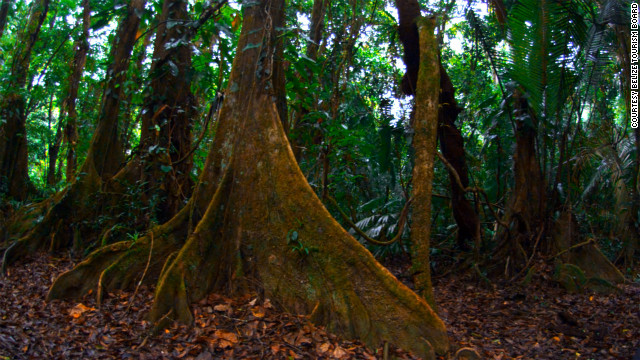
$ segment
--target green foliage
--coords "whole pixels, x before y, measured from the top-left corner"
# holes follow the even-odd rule
[[[299,236],[298,230],[294,229],[290,229],[286,236],[287,243],[290,247],[291,251],[296,253],[303,259],[304,259],[313,252],[317,252],[319,250],[315,247],[309,247],[304,244],[301,240]],[[298,228],[299,229],[301,225],[299,223]]]
[[[601,240],[600,247],[614,259],[626,244],[616,223],[621,215],[636,211],[636,141],[629,128],[624,96],[620,94],[620,64],[616,56],[619,47],[613,25],[628,24],[628,1],[506,1],[507,23],[499,24],[494,14],[478,10],[486,5],[476,2],[427,1],[428,13],[447,13],[449,17],[441,30],[441,59],[454,85],[461,112],[456,123],[462,131],[471,185],[483,188],[499,213],[506,208],[513,184],[512,156],[515,143],[514,121],[522,121],[536,133],[536,150],[548,193],[558,197],[555,205],[571,206],[583,226],[580,231]],[[395,10],[391,2],[336,0],[327,7],[321,43],[312,44],[310,26],[313,0],[291,0],[285,9],[286,25],[279,29],[285,67],[288,134],[305,175],[320,196],[329,192],[357,225],[374,239],[395,235],[400,214],[411,192],[412,155],[409,116],[412,100],[399,98],[398,84],[403,73]],[[68,86],[69,65],[74,55],[73,42],[79,35],[81,10],[79,1],[54,1],[30,60],[27,88],[20,90],[26,101],[29,176],[44,197],[65,185],[64,169],[67,144],[63,141],[57,165],[60,176],[52,188],[45,184],[49,157],[57,129],[66,122],[61,111]],[[202,169],[215,129],[215,110],[207,132],[204,128],[211,103],[219,101],[225,90],[243,20],[240,4],[232,2],[201,27],[192,41],[191,90],[197,100],[197,114],[193,121],[192,136],[204,135],[194,154],[194,181]],[[94,132],[116,28],[127,6],[124,0],[92,1],[90,50],[77,101],[79,141],[76,150],[82,163]],[[124,88],[119,130],[129,158],[135,154],[140,141],[140,112],[149,82],[153,36],[162,1],[150,1],[141,15],[141,25]],[[106,240],[143,232],[146,225],[154,221],[153,208],[161,199],[153,197],[145,206],[140,199],[152,193],[147,184],[122,184],[128,190],[110,218],[93,219],[95,227],[105,226],[112,230]],[[448,173],[442,164],[435,165],[433,228],[434,259],[451,261],[456,228],[450,208]],[[16,1],[3,36],[0,40],[0,95],[8,94],[11,64],[22,45],[15,42],[29,15],[29,2]],[[472,199],[485,225],[482,230],[485,248],[491,248],[496,219],[483,200]],[[378,256],[397,255],[406,251],[408,228],[400,241],[386,247],[369,247]],[[526,115],[514,119],[512,94],[517,89],[523,91],[530,108]],[[287,235],[287,244],[303,257],[312,252],[299,239],[300,230],[294,227]],[[209,3],[200,0],[189,2],[191,25]],[[317,55],[309,53],[310,45],[318,45]],[[168,165],[159,169],[168,173]]]

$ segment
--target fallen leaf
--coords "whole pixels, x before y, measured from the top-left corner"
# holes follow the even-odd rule
[[[251,309],[252,314],[257,318],[263,318],[265,315],[265,309],[259,306]]]
[[[214,306],[213,310],[220,312],[227,312],[231,309],[230,308],[228,305],[224,304],[221,304]]]
[[[88,311],[93,311],[97,309],[90,307],[85,306],[81,303],[79,303],[69,311],[69,315],[73,317],[74,318],[78,318],[84,313]]]
[[[333,353],[333,357],[337,358],[341,358],[347,355],[347,353],[346,351],[341,348],[343,347],[338,346],[334,349]]]
[[[331,344],[329,343],[324,343],[319,346],[319,348],[320,352],[325,353],[329,351],[331,347]]]
[[[216,330],[214,334],[216,338],[225,340],[233,344],[237,343],[238,342],[238,338],[236,334],[231,332],[227,332],[222,330]]]

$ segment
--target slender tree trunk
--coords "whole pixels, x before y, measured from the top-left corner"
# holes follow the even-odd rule
[[[68,183],[75,177],[77,162],[76,148],[78,140],[76,103],[80,82],[85,65],[89,49],[88,36],[89,38],[90,16],[91,12],[89,0],[83,0],[82,7],[83,7],[82,20],[83,29],[81,34],[74,44],[75,53],[73,61],[71,65],[71,74],[69,75],[67,96],[63,102],[63,106],[67,115],[65,129],[65,138],[67,145],[67,154],[66,177]]]
[[[2,0],[2,4],[0,6],[0,39],[2,38],[7,22],[9,9],[11,8],[13,4],[13,0]]]
[[[455,98],[455,89],[443,66],[439,63],[440,79],[440,91],[438,111],[438,138],[443,155],[455,169],[464,187],[469,185],[463,140],[460,130],[456,127],[455,122],[460,111]],[[420,62],[419,56],[420,52],[418,33],[415,22],[420,15],[420,10],[418,2],[414,0],[397,0],[396,5],[400,19],[398,32],[404,47],[404,54],[403,59],[408,70],[402,80],[401,88],[405,95],[414,95],[418,86],[418,74]],[[457,243],[460,249],[469,250],[469,239],[479,245],[480,237],[480,224],[478,215],[466,198],[463,190],[458,185],[454,174],[449,172],[450,185],[452,198],[452,207],[454,218],[458,227]]]
[[[440,82],[438,48],[435,36],[435,18],[430,19],[418,19],[420,39],[420,59],[414,116],[412,120],[412,126],[414,130],[413,143],[415,164],[413,168],[412,213],[411,233],[412,251],[412,264],[416,289],[433,308],[435,304],[431,282],[430,263],[431,207],[431,197],[434,172],[434,163],[437,138],[438,110]]]
[[[430,359],[449,350],[445,326],[425,301],[399,282],[332,218],[308,184],[296,163],[281,123],[273,98],[272,75],[273,44],[270,40],[273,28],[268,22],[282,7],[281,0],[270,0],[244,6],[244,23],[212,146],[198,186],[189,206],[166,224],[155,228],[134,244],[123,242],[99,250],[74,269],[58,277],[49,294],[48,299],[81,295],[93,288],[99,295],[116,288],[136,283],[143,257],[152,251],[153,259],[146,277],[159,279],[150,318],[160,326],[168,320],[193,321],[188,305],[214,291],[232,293],[258,292],[288,311],[310,315],[314,322],[326,325],[329,330],[376,347],[386,341],[415,352],[419,356]],[[184,243],[175,242],[194,216],[199,220]]]
[[[121,102],[123,98],[124,86],[121,86],[125,81],[133,47],[136,40],[137,32],[140,21],[139,14],[144,7],[146,0],[133,0],[129,3],[128,12],[118,29],[115,37],[116,41],[112,50],[113,61],[107,70],[108,81],[102,96],[100,115],[97,128],[94,134],[84,163],[81,172],[86,173],[96,173],[101,179],[106,180],[115,174],[122,166],[123,155],[122,155],[120,138],[118,134],[118,122]]]
[[[497,235],[498,245],[496,259],[500,259],[495,264],[504,265],[504,271],[505,275],[516,273],[526,266],[529,258],[535,249],[546,253],[550,251],[550,245],[544,238],[543,233],[545,226],[545,183],[538,160],[536,150],[536,136],[535,125],[538,121],[530,110],[527,101],[520,90],[515,90],[513,97],[514,115],[516,124],[515,131],[516,144],[513,159],[514,186],[512,191],[504,221],[508,228],[501,228]]]
[[[28,168],[26,128],[25,99],[23,93],[27,81],[32,49],[36,42],[49,8],[49,0],[40,0],[33,3],[26,27],[17,37],[16,50],[12,60],[8,90],[0,99],[0,118],[4,120],[0,126],[0,193],[4,193],[15,199],[22,200],[26,198],[30,184],[28,173]]]
[[[55,185],[57,181],[56,176],[56,172],[57,168],[56,165],[58,161],[58,157],[60,148],[62,141],[62,124],[59,120],[56,129],[56,133],[52,143],[49,146],[48,166],[47,177],[46,181],[48,186],[51,186]]]
[[[134,119],[134,110],[137,104],[134,103],[133,96],[139,84],[144,82],[142,71],[144,62],[147,58],[147,50],[155,33],[149,30],[142,40],[142,44],[134,51],[135,56],[134,57],[135,61],[132,67],[132,74],[127,91],[128,95],[126,101],[126,109],[123,116],[124,117],[121,137],[123,146],[123,156],[125,157],[130,154],[132,144],[130,140],[133,130],[140,118],[140,113]]]
[[[462,135],[460,131],[455,124],[455,120],[462,109],[458,107],[454,94],[455,90],[451,81],[443,66],[440,63],[440,95],[438,113],[438,138],[443,155],[455,170],[462,184],[465,188],[469,186],[469,180]],[[458,247],[463,250],[470,250],[469,241],[480,246],[480,223],[478,215],[457,182],[456,175],[449,171],[449,177],[452,199],[452,209],[455,221],[458,226],[457,241]]]
[[[284,10],[280,11],[276,11],[275,13],[279,17],[271,19],[275,28],[275,31],[272,36],[272,40],[275,44],[273,72],[273,82],[274,92],[276,99],[275,101],[277,109],[285,131],[287,132],[289,128],[289,116],[286,93],[286,75],[284,63],[284,38],[283,33],[285,26],[285,21]],[[285,6],[283,2],[280,6]]]

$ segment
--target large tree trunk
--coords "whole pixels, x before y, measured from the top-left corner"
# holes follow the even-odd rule
[[[102,98],[101,112],[99,118],[97,127],[93,135],[91,144],[88,151],[87,156],[80,170],[81,173],[94,173],[104,181],[112,177],[122,166],[123,157],[118,129],[118,122],[121,102],[123,98],[124,86],[121,86],[125,81],[133,47],[135,43],[140,20],[139,14],[144,7],[146,0],[132,0],[129,4],[127,14],[118,28],[112,53],[113,61],[107,70],[108,79]]]
[[[143,108],[140,151],[144,174],[141,180],[147,189],[144,193],[144,197],[151,198],[153,194],[166,196],[156,210],[157,221],[164,223],[176,214],[178,210],[184,206],[184,200],[191,195],[192,182],[190,175],[192,167],[192,158],[189,154],[191,147],[191,121],[196,112],[195,99],[190,90],[192,73],[190,38],[181,23],[189,19],[186,0],[165,0],[155,40],[153,59],[150,75],[152,79],[150,86],[151,92],[147,97]],[[170,47],[166,45],[180,42],[178,46]]]
[[[26,126],[25,99],[23,93],[27,80],[32,50],[36,42],[49,8],[49,0],[41,0],[33,3],[27,25],[23,32],[17,37],[16,50],[12,60],[8,90],[0,99],[0,118],[3,120],[0,125],[0,193],[4,193],[13,199],[24,200],[28,194],[30,183],[28,175],[27,141]]]
[[[145,0],[133,0],[130,4],[128,10],[116,33],[116,42],[112,49],[113,62],[107,70],[108,77],[102,99],[101,110],[98,125],[91,142],[87,157],[80,171],[81,176],[72,180],[60,193],[32,208],[26,213],[21,212],[9,226],[6,236],[11,240],[18,238],[3,254],[3,268],[21,256],[33,251],[46,247],[51,251],[70,246],[77,250],[85,247],[79,234],[82,233],[85,238],[93,232],[90,225],[94,220],[95,215],[112,204],[104,204],[97,196],[103,184],[103,180],[108,179],[120,166],[122,154],[119,149],[119,139],[117,135],[118,114],[122,95],[122,86],[126,73],[140,18],[137,14],[144,8]],[[42,218],[33,214],[45,214]]]
[[[71,182],[75,175],[77,164],[76,146],[78,141],[76,101],[78,93],[79,85],[86,62],[89,49],[88,36],[89,38],[90,16],[91,12],[89,0],[83,0],[82,6],[83,6],[82,20],[83,30],[79,38],[75,41],[74,46],[75,52],[73,61],[71,65],[71,73],[68,80],[68,92],[63,104],[64,112],[67,114],[65,128],[65,138],[67,145],[67,153],[66,176],[67,182]]]
[[[272,68],[273,50],[268,19],[283,6],[281,1],[271,0],[244,7],[243,26],[224,102],[221,109],[215,137],[203,172],[190,205],[165,225],[152,229],[148,235],[134,244],[120,243],[98,251],[78,267],[58,277],[49,294],[49,299],[82,295],[92,288],[101,293],[114,287],[125,286],[121,280],[138,271],[151,250],[156,265],[166,258],[165,266],[151,265],[146,277],[159,279],[150,318],[155,321],[169,319],[192,322],[189,303],[202,298],[212,291],[225,291],[229,293],[259,292],[288,311],[310,315],[313,321],[326,325],[330,330],[376,347],[386,340],[426,358],[448,351],[445,326],[425,301],[399,282],[332,218],[308,184],[296,163],[273,101]],[[183,245],[176,243],[185,230],[190,234]],[[189,223],[197,224],[191,232]]]
[[[502,228],[497,237],[499,242],[496,256],[497,260],[496,264],[505,265],[504,274],[517,272],[527,265],[530,257],[537,250],[541,250],[545,253],[549,253],[550,247],[544,236],[545,184],[538,160],[536,149],[536,132],[535,127],[537,123],[535,116],[530,110],[527,102],[520,90],[515,90],[513,96],[514,116],[516,125],[515,130],[516,143],[513,161],[514,185],[504,222],[509,228]]]

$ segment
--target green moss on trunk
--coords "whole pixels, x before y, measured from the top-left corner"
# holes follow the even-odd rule
[[[412,123],[414,131],[413,146],[415,153],[414,157],[412,203],[413,210],[411,232],[413,270],[415,274],[414,279],[417,291],[426,299],[431,306],[435,306],[431,281],[429,256],[430,252],[431,206],[431,197],[434,172],[434,163],[437,137],[438,107],[440,84],[438,49],[434,32],[436,23],[435,18],[423,19],[418,20],[420,40],[420,63],[418,77],[414,119]]]

